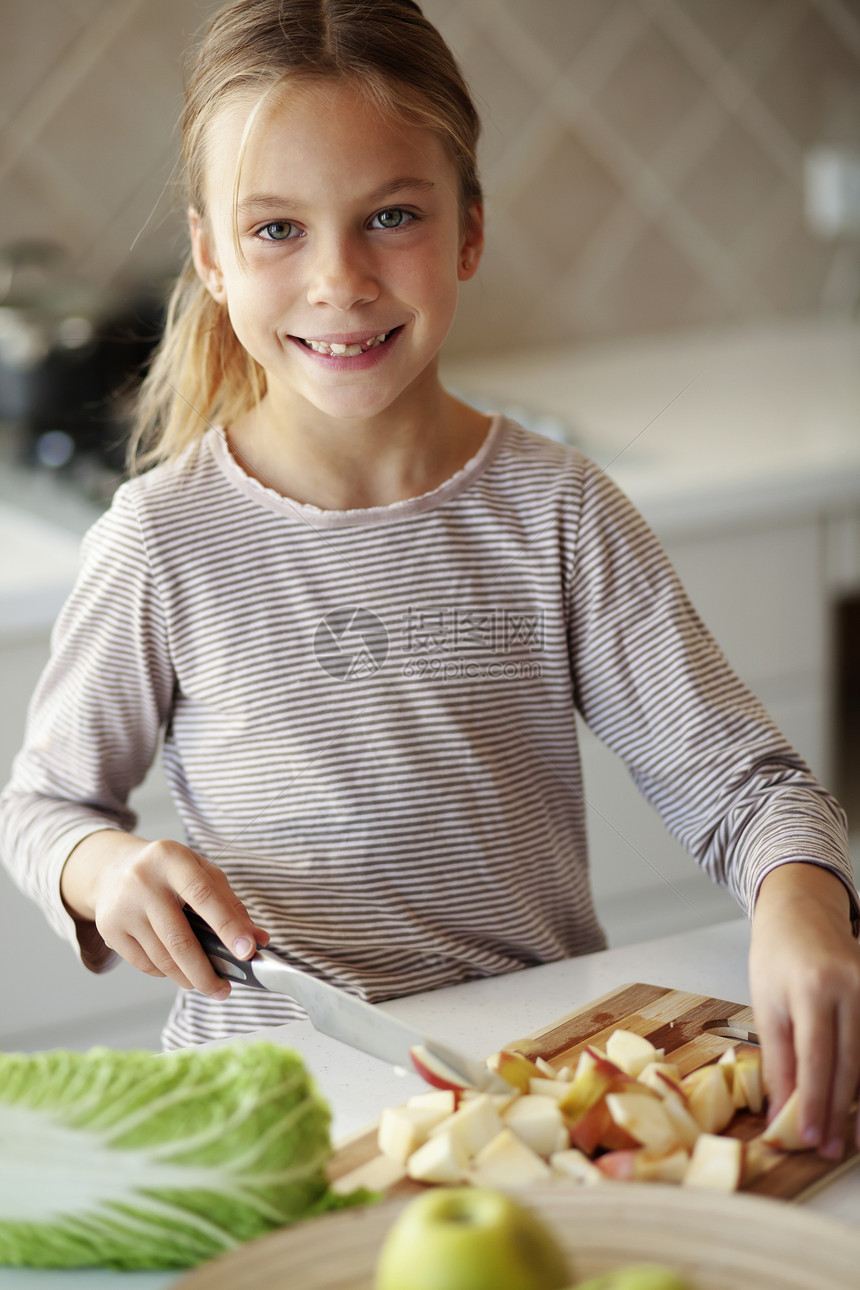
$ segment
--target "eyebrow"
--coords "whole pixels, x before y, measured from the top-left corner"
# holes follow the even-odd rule
[[[415,191],[428,194],[436,189],[436,184],[430,180],[411,177],[402,177],[385,183],[365,197],[365,199],[370,205],[405,191]],[[266,194],[254,194],[239,201],[237,209],[242,212],[275,206],[287,208],[299,208],[303,204],[302,199],[286,195]]]

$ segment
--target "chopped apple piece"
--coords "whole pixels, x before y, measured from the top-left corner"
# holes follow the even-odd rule
[[[680,1068],[677,1064],[663,1061],[654,1061],[647,1064],[637,1077],[640,1082],[655,1090],[662,1096],[666,1095],[667,1083],[679,1089],[681,1082]]]
[[[348,1195],[358,1189],[365,1188],[372,1191],[386,1192],[407,1177],[406,1168],[400,1163],[384,1155],[379,1155],[341,1176],[332,1182],[332,1190],[341,1195]]]
[[[427,1138],[431,1130],[449,1117],[444,1110],[422,1107],[399,1106],[384,1109],[380,1118],[378,1134],[378,1146],[382,1154],[404,1165],[408,1158]]]
[[[678,1140],[687,1151],[692,1151],[698,1138],[703,1131],[698,1122],[691,1113],[685,1096],[682,1092],[673,1090],[668,1092],[662,1103],[663,1107],[677,1134]]]
[[[455,1113],[435,1126],[428,1135],[431,1139],[438,1135],[449,1135],[457,1145],[462,1155],[467,1158],[473,1156],[487,1143],[501,1131],[503,1127],[499,1114],[490,1095],[483,1094],[462,1103]]]
[[[690,1153],[678,1147],[675,1151],[660,1155],[644,1150],[639,1153],[635,1176],[637,1180],[680,1184],[686,1175],[690,1160]]]
[[[633,1031],[618,1028],[610,1036],[606,1044],[606,1057],[626,1073],[635,1079],[649,1063],[659,1060],[663,1055],[644,1037]]]
[[[729,1092],[731,1093],[733,1089],[734,1079],[734,1069],[738,1060],[737,1049],[733,1046],[724,1051],[716,1064],[722,1073],[726,1081]]]
[[[507,1050],[501,1050],[487,1059],[487,1066],[503,1078],[514,1088],[524,1093],[528,1092],[530,1079],[539,1075],[538,1066],[528,1058],[518,1052]]]
[[[809,1149],[801,1135],[799,1093],[796,1088],[761,1135],[762,1142],[783,1151],[799,1151]]]
[[[438,1109],[444,1115],[452,1115],[457,1108],[461,1094],[454,1090],[442,1090],[437,1089],[414,1095],[407,1099],[406,1105],[410,1107],[434,1109]]]
[[[511,1129],[540,1156],[547,1157],[558,1147],[560,1129],[564,1133],[563,1119],[558,1103],[551,1098],[537,1095],[524,1095],[513,1102],[501,1115],[505,1125]]]
[[[550,1156],[549,1163],[553,1172],[561,1176],[589,1185],[602,1181],[604,1176],[594,1163],[582,1152],[574,1148],[567,1148],[555,1152]]]
[[[630,1150],[610,1152],[600,1157],[595,1166],[606,1176],[621,1181],[662,1182],[672,1184],[679,1184],[685,1176],[690,1162],[690,1155],[680,1148],[667,1153],[656,1153],[643,1148]]]
[[[483,1097],[488,1097],[500,1115],[503,1111],[507,1107],[520,1096],[519,1092],[511,1086],[506,1093],[484,1093],[474,1089],[464,1090],[457,1100],[457,1110],[467,1103]]]
[[[682,1089],[687,1097],[690,1111],[705,1133],[714,1134],[721,1132],[730,1122],[733,1117],[735,1108],[723,1074],[716,1065],[712,1064],[693,1071],[682,1080]]]
[[[702,1132],[697,1142],[683,1180],[683,1185],[688,1187],[729,1193],[738,1190],[743,1172],[744,1144],[738,1139]],[[718,1070],[717,1075],[723,1078]]]
[[[538,1073],[549,1079],[557,1079],[557,1071],[551,1064],[542,1057],[537,1056],[534,1063],[537,1069]]]
[[[741,1185],[745,1187],[772,1168],[784,1158],[783,1153],[767,1143],[760,1136],[746,1141],[743,1170]]]
[[[633,1137],[641,1145],[658,1154],[669,1153],[682,1145],[675,1127],[660,1100],[644,1093],[609,1093],[606,1097],[606,1104],[614,1122]]]
[[[557,1102],[561,1102],[567,1095],[571,1087],[571,1083],[567,1081],[551,1080],[544,1077],[535,1077],[530,1080],[528,1092],[532,1094],[550,1097]]]
[[[476,1186],[492,1188],[516,1188],[551,1180],[552,1172],[547,1163],[542,1159],[510,1129],[505,1128],[478,1153],[468,1170],[468,1180]]]
[[[604,1096],[575,1123],[568,1122],[570,1145],[577,1148],[592,1156],[598,1148],[609,1151],[637,1148],[640,1142],[614,1120]]]
[[[764,1105],[764,1092],[762,1076],[761,1058],[758,1054],[751,1053],[738,1057],[734,1069],[734,1077],[733,1100],[736,1107],[740,1108],[747,1107],[754,1113],[760,1113]]]
[[[558,1080],[566,1082],[571,1082],[573,1077],[573,1072],[571,1066],[566,1065],[558,1070],[556,1077]]]
[[[427,1139],[409,1158],[406,1167],[408,1176],[414,1180],[428,1183],[453,1184],[463,1181],[468,1160],[460,1142],[452,1136],[450,1132],[443,1132]]]
[[[633,1181],[635,1176],[635,1158],[642,1149],[638,1147],[607,1152],[602,1155],[594,1162],[594,1166],[600,1173],[603,1178],[609,1178],[615,1181],[624,1182]]]
[[[633,1081],[621,1069],[605,1057],[600,1057],[589,1054],[587,1060],[580,1060],[573,1082],[559,1104],[564,1115],[574,1123],[609,1091],[618,1091]],[[585,1050],[584,1057],[590,1050]]]
[[[592,1045],[589,1045],[580,1053],[574,1073],[574,1080],[583,1075],[601,1061],[607,1060],[606,1053]]]

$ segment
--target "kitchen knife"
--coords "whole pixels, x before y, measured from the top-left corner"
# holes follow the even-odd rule
[[[702,1031],[721,1037],[733,1039],[753,1045],[760,1046],[761,1042],[758,1032],[748,1026],[739,1024],[732,1019],[720,1019],[702,1024]]]
[[[290,965],[270,949],[260,948],[250,960],[240,959],[225,946],[205,921],[188,906],[182,910],[215,971],[219,977],[251,987],[289,996],[303,1007],[316,1030],[395,1066],[416,1069],[428,1082],[448,1086],[447,1076],[454,1077],[451,1082],[489,1092],[511,1092],[511,1086],[486,1066],[383,1011]]]

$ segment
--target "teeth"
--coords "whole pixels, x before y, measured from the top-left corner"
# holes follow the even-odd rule
[[[304,343],[315,352],[330,356],[334,355],[348,357],[357,356],[381,344],[390,333],[382,333],[368,341],[351,344],[333,342],[305,340]]]

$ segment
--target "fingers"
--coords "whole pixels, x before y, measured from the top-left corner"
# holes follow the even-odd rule
[[[823,1153],[830,1154],[828,1133],[834,1072],[838,1049],[835,1009],[822,1001],[818,1007],[798,1007],[795,1022],[795,1034],[797,1073],[797,1085],[800,1097],[800,1118],[802,1139],[810,1147],[819,1147]],[[841,1137],[839,1147],[841,1153]]]
[[[200,866],[189,884],[176,892],[182,901],[192,907],[209,925],[225,945],[229,947],[237,957],[246,959],[252,957],[258,946],[268,944],[269,935],[253,922],[243,904],[231,889],[225,875],[215,867],[197,856]]]
[[[768,1092],[769,1119],[773,1117],[788,1098],[795,1086],[796,1072],[794,1033],[789,1018],[755,1008],[757,1030],[761,1041],[764,1082]]]
[[[839,1059],[833,1079],[829,1116],[824,1135],[824,1152],[830,1159],[842,1156],[845,1140],[845,1129],[852,1104],[856,1098],[860,1084],[860,1010],[851,997],[841,999],[836,1016],[836,1033],[838,1040]],[[860,1147],[860,1120],[855,1127],[855,1139]]]
[[[847,988],[840,991],[819,989],[795,1005],[793,1031],[782,1025],[760,1027],[767,1078],[771,1089],[771,1113],[775,1112],[796,1083],[799,1092],[801,1132],[804,1141],[826,1159],[838,1159],[843,1155],[849,1114],[860,1084],[860,1005],[854,992]],[[856,1129],[860,1146],[860,1125]]]
[[[107,872],[98,892],[96,923],[103,940],[133,966],[148,975],[167,977],[183,988],[193,988],[219,1001],[229,996],[231,985],[217,975],[181,909],[187,902],[202,916],[238,957],[251,958],[259,944],[268,943],[268,933],[255,925],[221,870],[181,844],[164,841],[147,844],[141,840],[139,848],[125,855]]]

